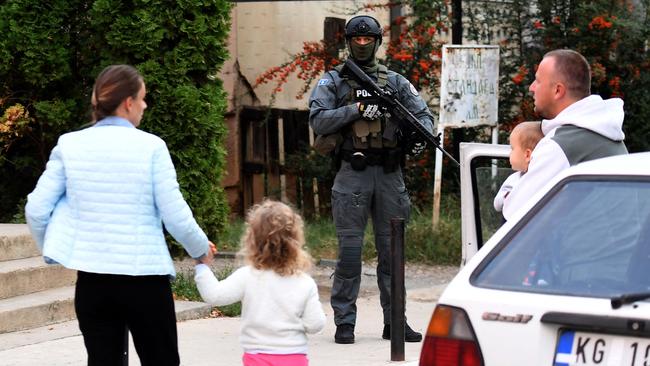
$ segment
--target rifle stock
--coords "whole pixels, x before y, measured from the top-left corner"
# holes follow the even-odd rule
[[[348,58],[345,62],[344,69],[348,69],[361,85],[366,88],[383,102],[388,108],[391,113],[401,120],[406,122],[408,126],[414,130],[423,140],[437,148],[459,167],[460,165],[458,161],[440,146],[435,136],[425,128],[413,114],[388,90],[384,90],[367,75],[355,62]]]

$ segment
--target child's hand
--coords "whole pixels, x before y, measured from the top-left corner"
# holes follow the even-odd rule
[[[207,253],[199,259],[195,259],[195,264],[204,264],[209,265],[211,264],[213,260],[215,255],[217,254],[217,250],[215,244],[210,241],[209,242],[209,249]]]

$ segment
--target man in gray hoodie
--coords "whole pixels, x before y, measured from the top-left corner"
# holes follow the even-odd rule
[[[623,101],[619,98],[603,99],[597,95],[590,95],[591,73],[589,65],[585,58],[578,52],[566,49],[559,49],[547,53],[539,64],[534,80],[529,89],[533,93],[535,110],[542,118],[542,130],[545,136],[537,145],[532,153],[528,171],[504,201],[503,214],[506,219],[510,219],[523,205],[553,177],[564,169],[581,162],[614,155],[627,154],[622,127],[624,118]]]

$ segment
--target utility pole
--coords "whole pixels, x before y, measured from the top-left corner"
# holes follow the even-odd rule
[[[452,44],[462,44],[463,29],[462,22],[462,0],[453,0],[452,3]]]
[[[389,10],[390,24],[390,41],[393,42],[398,40],[402,30],[402,26],[397,24],[397,19],[402,16],[402,5],[399,3],[391,3]]]
[[[432,228],[435,230],[438,226],[440,218],[441,185],[442,169],[442,154],[436,150],[435,162],[433,201]],[[452,0],[452,44],[462,44],[463,33],[462,12],[462,0]],[[453,154],[459,157],[459,143],[462,139],[463,135],[463,129],[452,129]],[[441,146],[444,142],[444,127],[439,123],[437,131],[440,134]]]
[[[462,9],[462,0],[453,0],[452,5],[453,22],[452,25],[452,44],[457,44],[459,45],[463,43],[463,27],[462,16],[463,18]],[[459,156],[459,146],[460,142],[464,140],[465,133],[464,129],[460,128],[456,128],[452,130],[452,135],[453,145],[452,152],[455,156]]]

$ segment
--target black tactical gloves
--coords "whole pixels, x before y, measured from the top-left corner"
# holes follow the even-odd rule
[[[375,120],[382,116],[386,112],[386,108],[382,105],[376,100],[365,100],[358,103],[358,109],[360,114],[363,119],[368,120]]]

